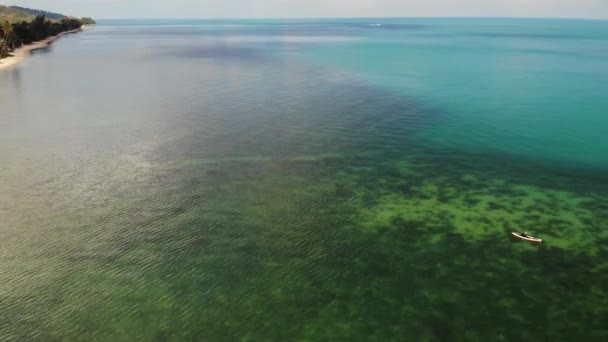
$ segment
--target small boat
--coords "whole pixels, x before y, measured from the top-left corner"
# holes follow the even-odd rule
[[[531,236],[526,233],[522,233],[512,232],[512,235],[517,238],[522,240],[534,243],[541,243],[543,240],[539,238],[536,238]]]

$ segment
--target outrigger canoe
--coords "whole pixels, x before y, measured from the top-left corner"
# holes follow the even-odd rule
[[[522,240],[534,243],[540,243],[543,241],[542,239],[533,237],[526,234],[525,235],[521,233],[512,232],[512,235],[517,238]]]

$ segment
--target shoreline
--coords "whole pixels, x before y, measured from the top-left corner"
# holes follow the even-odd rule
[[[80,32],[86,29],[86,25],[78,29],[63,32],[55,36],[49,37],[43,40],[26,45],[21,46],[11,53],[11,56],[1,59],[0,60],[0,71],[10,68],[18,64],[28,57],[31,53],[33,51],[46,48],[50,46],[54,42],[60,38],[66,35]]]

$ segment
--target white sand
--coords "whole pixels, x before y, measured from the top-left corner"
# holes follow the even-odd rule
[[[19,63],[29,56],[32,51],[45,48],[61,37],[67,34],[79,32],[83,30],[82,28],[74,30],[63,32],[58,35],[51,37],[47,38],[47,39],[17,48],[10,56],[2,59],[0,59],[0,71],[11,67]]]

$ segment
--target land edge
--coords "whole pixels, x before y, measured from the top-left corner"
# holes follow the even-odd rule
[[[19,47],[13,52],[11,56],[1,59],[0,60],[0,71],[13,67],[21,62],[30,55],[32,51],[43,49],[48,47],[54,42],[60,38],[66,35],[75,33],[80,32],[86,30],[86,24],[83,27],[73,30],[62,32],[57,35],[47,38],[43,40]]]

